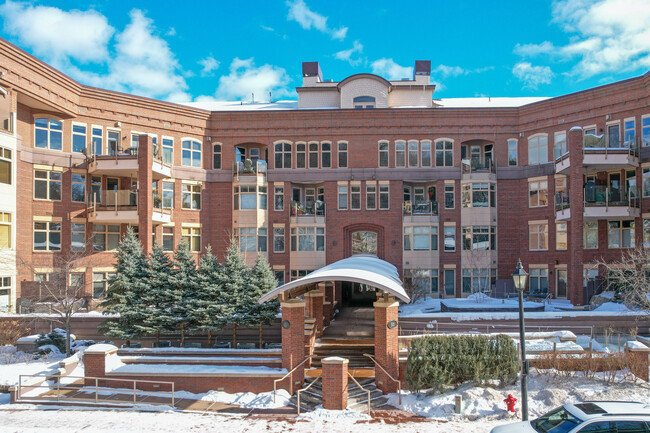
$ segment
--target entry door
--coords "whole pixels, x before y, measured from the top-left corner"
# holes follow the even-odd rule
[[[455,297],[455,269],[448,269],[444,271],[444,275],[445,297]]]
[[[609,189],[610,195],[609,199],[613,202],[617,202],[622,200],[621,181],[621,175],[619,171],[615,173],[609,173]]]

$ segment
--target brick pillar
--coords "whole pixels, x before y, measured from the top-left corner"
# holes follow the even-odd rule
[[[637,342],[628,342],[625,347],[625,354],[628,361],[628,364],[631,371],[635,376],[649,383],[649,365],[650,347],[647,347],[641,343]],[[630,347],[629,343],[636,343]]]
[[[313,290],[304,294],[307,307],[307,316],[315,319],[316,334],[317,338],[322,336],[323,326],[323,308],[324,292],[320,290]]]
[[[282,313],[282,367],[290,371],[304,360],[305,356],[304,323],[305,307],[305,303],[297,299],[293,299],[281,303]],[[304,364],[290,376],[290,382],[284,381],[280,384],[292,394],[301,386],[304,381]]]
[[[574,305],[583,305],[583,226],[583,213],[584,203],[583,190],[584,186],[583,177],[583,133],[581,128],[575,127],[568,132],[568,145],[570,161],[570,167],[567,185],[569,193],[571,219],[568,223],[569,234],[568,239],[569,256],[567,278],[567,296]]]
[[[329,410],[343,410],[347,408],[348,392],[348,366],[349,360],[338,357],[327,357],[322,360],[322,396],[323,408]]]
[[[153,207],[152,186],[153,146],[151,138],[147,135],[139,135],[138,162],[138,224],[139,238],[145,254],[151,253],[152,248],[152,236],[153,224],[152,217]]]
[[[398,320],[398,309],[399,303],[392,297],[388,297],[377,301],[373,304],[375,313],[375,356],[376,360],[394,379],[398,380],[399,376],[398,341],[398,326],[390,328],[388,323],[394,321],[397,326]],[[393,393],[398,391],[397,383],[391,380],[379,367],[375,367],[375,376],[377,387],[385,393]]]
[[[84,351],[83,355],[83,359],[85,370],[84,377],[104,377],[106,373],[106,358],[110,355],[116,354],[117,350],[118,350],[116,346],[109,344],[97,344],[91,346]],[[86,379],[87,385],[92,384],[94,385],[95,381],[91,379]]]
[[[334,312],[336,308],[337,304],[336,294],[335,289],[334,283],[329,282],[325,284],[325,301],[330,303],[329,312],[328,315],[326,311],[325,317],[326,325],[329,326],[333,317],[334,317]]]

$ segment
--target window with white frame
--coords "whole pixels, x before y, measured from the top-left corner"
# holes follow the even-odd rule
[[[395,167],[406,167],[406,142],[402,140],[397,140],[395,143]]]
[[[62,122],[53,119],[43,118],[36,118],[34,122],[35,127],[34,134],[34,147],[55,150],[62,150]]]
[[[308,145],[308,154],[309,168],[318,168],[319,166],[319,144],[316,142],[310,142]]]
[[[192,167],[201,168],[201,143],[197,140],[188,140],[182,140],[182,165],[185,166]]]
[[[537,251],[548,250],[548,223],[530,223],[529,226],[529,251]]]
[[[464,268],[462,271],[462,291],[464,294],[475,293],[483,293],[491,291],[492,284],[496,284],[496,269],[480,268]]]
[[[187,243],[189,247],[191,252],[201,252],[201,228],[197,227],[182,227],[181,232],[182,237],[181,238],[182,241]]]
[[[624,121],[624,147],[628,147],[633,148],[636,146],[635,137],[635,119],[629,119]]]
[[[174,186],[175,186],[174,182],[162,182],[162,207],[168,209],[172,209],[174,206]],[[190,202],[191,204],[191,197]]]
[[[234,186],[234,210],[244,210],[267,209],[267,186],[246,185]]]
[[[554,158],[557,159],[563,155],[568,152],[567,151],[566,132],[562,131],[563,132],[556,132],[554,135]]]
[[[12,248],[12,214],[8,212],[0,212],[0,248]]]
[[[432,164],[432,145],[431,141],[427,140],[423,140],[420,145],[421,147],[421,167],[430,167]]]
[[[566,222],[557,222],[556,225],[556,250],[568,250],[568,226]]]
[[[34,170],[34,199],[51,200],[61,200],[61,190],[62,172],[57,171]]]
[[[642,118],[642,146],[646,147],[650,145],[650,115],[649,115]]]
[[[495,193],[493,184],[483,183],[474,183],[470,184],[468,183],[462,185],[462,207],[495,207]]]
[[[419,144],[417,140],[408,140],[408,167],[419,167]]]
[[[71,200],[74,202],[85,202],[85,193],[86,179],[84,174],[72,172],[71,177]]]
[[[91,135],[92,151],[94,155],[103,155],[103,128],[96,126],[92,126],[91,131]]]
[[[357,184],[357,185],[351,185],[350,188],[350,209],[353,210],[360,210],[361,208],[361,186]]]
[[[456,240],[455,242],[456,234],[456,226],[444,226],[444,252],[452,252],[456,251]]]
[[[584,224],[583,234],[584,240],[583,238],[584,249],[598,249],[598,221],[585,221]]]
[[[33,225],[34,229],[33,236],[33,247],[34,251],[61,251],[61,222],[48,222],[34,221]]]
[[[220,144],[213,144],[213,169],[221,169],[222,167],[222,145]]]
[[[368,210],[372,210],[376,209],[377,204],[376,201],[376,184],[367,184],[366,187],[366,209]]]
[[[462,228],[463,232],[463,250],[469,251],[484,250],[496,250],[496,226],[465,226]]]
[[[296,168],[306,168],[306,144],[304,143],[296,143]]]
[[[380,141],[378,144],[378,155],[379,167],[388,167],[389,165],[389,143],[386,141]]]
[[[321,227],[295,227],[291,229],[291,251],[324,251],[325,241],[325,228]]]
[[[163,163],[173,165],[173,156],[174,142],[172,138],[162,137],[162,159]]]
[[[385,210],[389,209],[389,185],[379,185],[379,209],[381,210]]]
[[[120,240],[120,225],[93,224],[93,251],[109,251],[116,250]]]
[[[182,209],[201,210],[201,185],[195,184],[182,183]]]
[[[445,184],[444,189],[445,210],[446,209],[453,209],[455,206],[455,200],[454,185],[452,184]]]
[[[84,251],[86,247],[86,227],[84,223],[71,223],[71,251]]]
[[[282,186],[275,186],[274,189],[274,210],[276,211],[280,211],[284,210],[284,187]]]
[[[0,183],[12,185],[12,150],[0,146]]]
[[[72,152],[79,153],[86,153],[86,139],[87,127],[85,124],[73,123],[72,126]]]
[[[536,181],[528,181],[529,199],[529,207],[539,207],[548,205],[548,180],[538,180]]]
[[[436,166],[440,167],[444,166],[449,167],[453,166],[453,144],[451,141],[443,140],[435,143],[435,149]]]
[[[115,273],[99,272],[93,272],[93,297],[99,299],[105,297],[109,288],[109,282],[115,275]]]
[[[341,168],[347,168],[348,166],[348,143],[346,142],[339,142],[338,145],[338,167]]]
[[[114,155],[120,152],[121,131],[117,130],[107,130],[107,153],[110,155]]]
[[[534,293],[543,294],[548,293],[548,268],[531,268],[529,275],[529,283],[530,293]]]
[[[608,221],[608,248],[635,248],[635,220],[631,220],[622,220]]]
[[[274,146],[274,151],[275,169],[292,168],[292,144],[287,142],[280,143],[276,143]]]
[[[257,251],[262,252],[267,252],[267,228],[243,227],[241,228],[235,228],[234,232],[236,241],[238,242],[241,252],[253,252]]]
[[[438,226],[406,226],[403,230],[403,247],[404,251],[434,251],[438,249]]]
[[[508,165],[511,166],[516,166],[518,163],[518,144],[517,140],[511,139],[512,140],[508,140]]]
[[[339,185],[338,188],[338,209],[341,210],[346,210],[348,206],[348,189],[347,185]]]
[[[174,240],[174,226],[163,226],[162,231],[162,245],[163,251],[173,251],[175,243]]]
[[[541,135],[537,135],[529,138],[528,143],[528,164],[532,165],[544,163],[548,161],[548,139],[546,134]]]
[[[273,249],[274,253],[285,253],[285,227],[273,227]]]
[[[331,168],[331,143],[327,142],[323,142],[321,145],[321,167],[324,168]]]

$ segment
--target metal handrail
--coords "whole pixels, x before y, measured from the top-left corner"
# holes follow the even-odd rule
[[[349,371],[347,373],[348,375],[361,390],[367,393],[368,413],[369,416],[370,414],[371,409],[370,396],[371,392],[360,385],[359,383]],[[400,399],[400,403],[401,405],[401,401]]]
[[[399,402],[400,406],[402,403],[401,386],[401,382],[392,377],[377,361],[373,355],[364,353],[363,355],[371,359],[375,365],[379,367],[392,381],[396,382],[398,386],[398,391]]]
[[[277,383],[282,381],[288,377],[298,368],[302,365],[308,360],[314,356],[315,355],[309,355],[305,357],[305,358],[302,362],[297,365],[290,371],[284,376],[282,378],[274,380],[274,387],[273,402],[275,403],[276,392],[277,388]]]
[[[319,376],[306,387],[297,391],[297,414],[300,415],[300,396],[301,392],[307,391],[307,390],[319,380],[320,380],[322,376],[322,372]]]

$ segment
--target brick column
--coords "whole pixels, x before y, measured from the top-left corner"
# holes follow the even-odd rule
[[[324,309],[326,326],[329,326],[333,317],[334,317],[334,312],[336,308],[336,304],[335,289],[334,283],[329,282],[325,284],[325,301],[330,303],[330,306],[328,310]]]
[[[388,324],[392,321],[398,322],[398,308],[399,304],[393,297],[389,297],[378,300],[374,303],[375,319],[375,356],[376,360],[393,378],[398,380],[399,376],[398,343],[398,326],[389,328]],[[375,367],[375,376],[377,387],[385,393],[389,393],[398,392],[397,383],[391,380],[379,367]]]
[[[315,319],[316,333],[316,337],[321,337],[323,329],[323,303],[324,295],[323,291],[319,290],[313,290],[304,294],[307,307],[307,315]]]
[[[629,364],[628,364],[631,371],[635,376],[649,383],[649,365],[650,347],[648,347],[639,342],[634,341],[634,342],[628,342],[625,347],[625,354]],[[629,344],[633,343],[633,345]]]
[[[583,305],[583,229],[584,225],[583,216],[584,201],[583,192],[584,185],[583,178],[583,133],[580,127],[572,127],[568,134],[568,145],[570,161],[570,167],[567,185],[569,192],[570,210],[571,218],[568,222],[568,242],[569,254],[567,278],[567,296],[574,305]]]
[[[305,356],[304,323],[305,307],[305,303],[297,299],[293,299],[281,303],[282,313],[282,367],[290,371],[304,360]],[[289,377],[290,382],[284,381],[280,384],[292,394],[301,386],[304,381],[304,364]]]
[[[95,344],[86,349],[83,354],[83,359],[85,370],[84,377],[105,377],[106,371],[106,358],[110,355],[116,354],[117,350],[118,350],[116,346],[109,344]],[[91,379],[86,379],[87,384],[93,384],[94,386],[95,381]]]
[[[153,208],[152,185],[153,179],[152,175],[153,159],[153,146],[151,138],[147,135],[139,135],[138,162],[138,225],[139,239],[145,254],[151,253],[152,247],[152,235],[153,225],[152,216]]]
[[[329,410],[343,410],[347,408],[348,392],[348,366],[349,360],[338,357],[327,357],[322,360],[322,396],[323,408]]]

